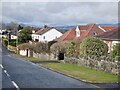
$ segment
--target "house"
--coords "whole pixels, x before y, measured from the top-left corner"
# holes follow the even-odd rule
[[[34,34],[42,28],[33,28],[32,26],[32,34]]]
[[[120,27],[116,27],[118,28],[115,28],[111,30],[96,36],[97,37],[103,40],[108,46],[108,52],[111,52],[112,50],[113,45],[117,44],[115,43],[120,43]]]
[[[29,43],[26,43],[18,45],[18,53],[23,56],[25,56],[32,57],[33,55],[33,53],[31,49],[29,48],[31,48],[31,44]]]
[[[36,32],[37,33],[32,34],[32,37],[33,41],[42,42],[48,42],[60,37],[61,36],[63,35],[60,31],[53,27],[49,27],[46,25],[45,24],[44,28],[42,28]]]
[[[59,42],[62,41],[66,41],[77,40],[81,40],[87,37],[91,36],[95,36],[110,30],[116,27],[113,27],[109,26],[111,27],[107,26],[99,26],[95,24],[87,24],[89,25],[81,26],[77,26],[74,28],[69,30],[60,37],[56,39],[55,40]]]
[[[17,33],[11,33],[10,35],[10,39],[17,39],[19,37],[15,34]]]
[[[1,34],[7,31],[6,29],[2,29],[1,31],[0,29],[0,34]]]
[[[17,39],[18,37],[17,33],[18,35],[17,31],[12,31],[10,32],[9,33],[9,39]]]

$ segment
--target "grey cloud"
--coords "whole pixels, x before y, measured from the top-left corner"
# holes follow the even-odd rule
[[[2,16],[3,14],[4,18],[3,20],[7,20],[9,21],[11,20],[25,23],[42,24],[70,24],[68,25],[72,24],[87,23],[116,23],[118,15],[118,10],[117,12],[118,6],[117,8],[117,3],[108,3],[100,2],[102,3],[94,2],[87,3],[79,2],[61,2],[39,3],[28,2],[26,3],[4,3],[3,6],[3,11]]]

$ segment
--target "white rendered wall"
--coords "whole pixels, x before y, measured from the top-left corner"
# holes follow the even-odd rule
[[[48,42],[53,40],[63,35],[62,33],[53,28],[54,29],[52,29],[45,33],[41,35],[40,40],[40,41],[44,41],[42,42],[47,41]],[[45,36],[45,40],[44,38]]]
[[[27,50],[21,50],[19,51],[20,55],[25,56],[27,55]]]

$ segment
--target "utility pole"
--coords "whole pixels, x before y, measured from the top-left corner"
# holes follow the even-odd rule
[[[10,32],[7,33],[8,37],[8,38],[7,42],[8,40],[8,45],[6,46],[9,46],[9,42],[10,36]]]
[[[18,29],[16,27],[15,32],[16,30],[16,52],[18,55]]]

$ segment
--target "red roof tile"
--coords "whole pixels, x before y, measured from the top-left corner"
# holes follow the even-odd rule
[[[102,33],[104,33],[104,31],[99,28],[96,24],[89,24],[85,27],[87,27],[87,30],[83,32],[82,29],[80,33],[80,37],[75,37],[75,39],[81,40],[85,38],[90,36],[94,36],[94,32],[95,33],[98,35]]]
[[[71,29],[66,32],[60,37],[55,40],[57,41],[69,41],[74,39],[75,37],[75,30],[73,29]]]
[[[120,27],[118,28],[116,28],[104,33],[97,36],[95,36],[104,40],[111,40],[120,41]]]
[[[99,28],[100,27],[95,24],[89,24],[85,26],[78,26],[78,27],[80,31],[80,37],[76,37],[76,30],[75,32],[76,28],[71,29],[69,30],[60,37],[55,40],[60,41],[64,41],[77,40],[81,40],[87,37],[92,36],[96,36],[94,34],[100,35],[101,34],[108,30],[110,30],[116,27],[112,26],[102,26],[103,29]],[[105,30],[106,31],[103,30],[104,28]]]
[[[118,26],[99,26],[102,28],[106,31],[109,31],[117,27]]]

